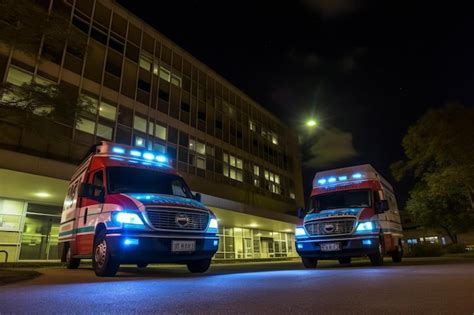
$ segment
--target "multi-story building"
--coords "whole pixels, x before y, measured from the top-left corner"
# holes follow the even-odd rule
[[[296,218],[287,214],[303,204],[303,196],[300,159],[297,138],[287,126],[229,82],[114,1],[108,0],[42,0],[36,2],[48,10],[66,15],[87,40],[87,52],[83,54],[65,45],[63,50],[56,49],[45,40],[39,45],[37,57],[28,55],[5,45],[0,45],[0,81],[19,85],[33,81],[40,83],[57,83],[68,89],[72,95],[78,95],[94,104],[93,109],[79,117],[70,117],[76,123],[56,121],[47,129],[57,137],[46,137],[34,130],[4,121],[0,122],[0,249],[9,252],[9,260],[54,259],[58,257],[56,249],[59,218],[68,181],[74,169],[91,146],[101,140],[108,140],[166,153],[193,190],[203,193],[203,200],[217,215],[220,221],[221,242],[216,259],[285,257],[295,255],[293,230]]]

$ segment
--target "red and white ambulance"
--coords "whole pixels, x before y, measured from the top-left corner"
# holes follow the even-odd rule
[[[373,265],[382,265],[384,255],[391,255],[393,262],[400,262],[403,254],[402,243],[402,226],[395,196],[392,186],[371,166],[367,164],[331,170],[317,173],[314,179],[311,195],[309,211],[305,216],[302,225],[297,226],[295,232],[297,253],[301,256],[304,266],[308,268],[316,268],[318,260],[327,259],[338,259],[341,264],[351,263],[351,257],[368,256]]]
[[[92,258],[95,273],[99,276],[112,276],[116,274],[120,264],[136,264],[140,267],[145,267],[150,263],[185,263],[191,272],[205,272],[209,267],[213,256],[218,249],[217,220],[213,213],[200,202],[200,194],[193,194],[183,179],[168,163],[167,157],[149,151],[102,141],[92,149],[90,154],[78,168],[71,180],[64,204],[59,232],[60,254],[69,269],[78,268],[81,259]]]

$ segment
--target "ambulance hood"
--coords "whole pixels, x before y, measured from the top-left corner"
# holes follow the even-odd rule
[[[361,214],[366,208],[341,208],[339,209],[323,210],[323,211],[307,214],[305,217],[305,221],[323,219],[341,216],[355,216],[358,220]]]
[[[138,207],[145,206],[169,207],[188,208],[202,210],[208,210],[202,203],[197,201],[193,199],[176,196],[157,194],[128,193],[130,194],[122,194],[131,199]]]

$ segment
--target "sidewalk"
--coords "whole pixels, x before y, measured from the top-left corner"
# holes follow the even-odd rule
[[[38,272],[33,270],[28,270],[22,269],[18,270],[6,269],[0,269],[0,285],[3,285],[16,282],[21,281],[32,279],[37,277],[41,275],[42,274]]]

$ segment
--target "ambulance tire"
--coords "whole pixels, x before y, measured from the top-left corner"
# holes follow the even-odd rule
[[[148,265],[148,263],[142,262],[141,263],[137,263],[137,267],[140,268],[146,268]]]
[[[383,265],[383,251],[384,253],[383,246],[383,238],[381,237],[379,242],[379,246],[377,247],[376,251],[377,252],[372,255],[369,255],[369,257],[370,261],[373,266],[379,266]]]
[[[315,258],[305,257],[301,257],[302,261],[303,264],[305,268],[316,268],[318,263],[318,260]]]
[[[209,258],[207,259],[203,259],[190,262],[187,263],[187,267],[190,272],[193,273],[202,273],[206,272],[209,268],[211,264],[211,259]]]
[[[111,256],[110,250],[108,244],[106,237],[106,233],[105,228],[99,231],[94,240],[94,245],[92,258],[93,264],[93,268],[97,276],[106,277],[116,276],[115,275],[119,269],[120,263],[118,259]]]
[[[79,267],[81,259],[73,258],[72,255],[70,246],[68,243],[67,248],[67,250],[65,258],[66,262],[66,268],[69,269],[76,269]]]
[[[350,264],[351,262],[351,257],[342,257],[344,258],[339,258],[338,260],[340,264]]]

